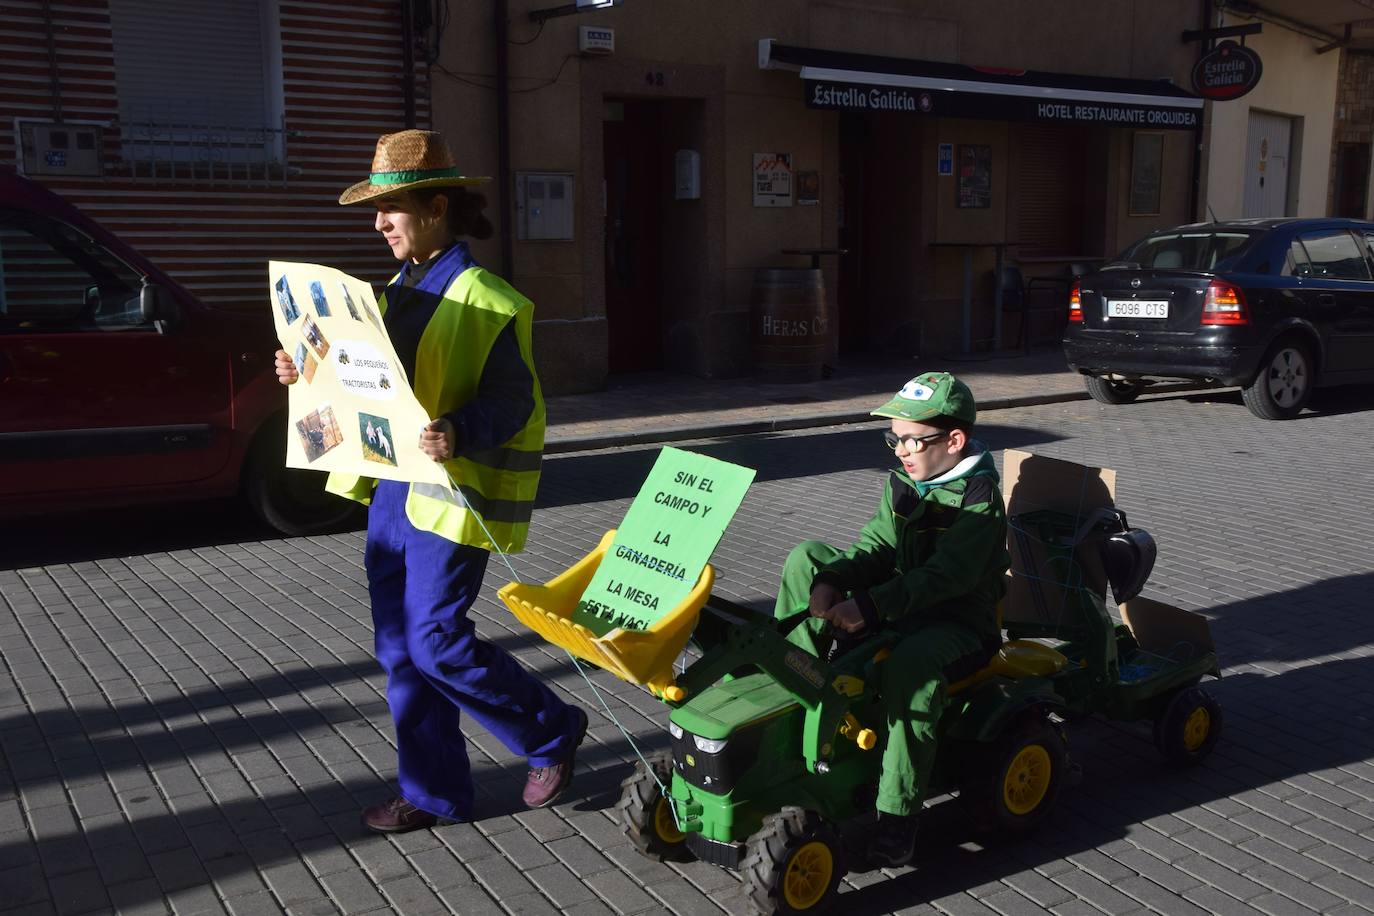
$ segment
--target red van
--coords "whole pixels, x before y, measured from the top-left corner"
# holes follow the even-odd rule
[[[323,492],[323,474],[284,469],[286,397],[271,368],[276,344],[266,306],[259,315],[210,308],[59,197],[30,180],[0,174],[0,517],[243,494],[264,520],[286,534],[304,534],[338,525],[355,511],[350,503]]]

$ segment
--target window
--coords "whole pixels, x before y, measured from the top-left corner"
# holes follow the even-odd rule
[[[1369,280],[1370,274],[1365,258],[1351,233],[1343,229],[1303,234],[1300,239],[1311,263],[1311,271],[1307,276],[1328,279]]]
[[[39,330],[89,330],[95,328],[125,328],[142,324],[140,304],[141,275],[83,234],[65,224],[20,210],[0,210],[0,334]]]
[[[282,159],[281,129],[282,99],[277,0],[177,0],[110,0],[110,17],[124,158],[135,163],[202,163],[206,165],[274,162]]]
[[[1219,270],[1228,267],[1226,263],[1240,254],[1249,246],[1254,235],[1244,231],[1215,231],[1158,234],[1145,239],[1126,252],[1120,260],[1142,268],[1196,270]]]
[[[1133,139],[1128,215],[1133,216],[1153,216],[1160,215],[1164,134],[1152,132],[1136,132]]]
[[[1299,240],[1295,239],[1291,243],[1285,261],[1282,273],[1283,276],[1306,277],[1311,275],[1311,265],[1306,252]]]

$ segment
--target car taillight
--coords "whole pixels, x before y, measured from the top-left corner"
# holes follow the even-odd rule
[[[1084,320],[1081,306],[1081,284],[1076,281],[1072,285],[1069,297],[1069,309],[1068,320],[1071,322],[1081,322]]]
[[[1242,325],[1248,323],[1248,314],[1243,294],[1239,288],[1214,279],[1207,289],[1201,317],[1201,325]]]

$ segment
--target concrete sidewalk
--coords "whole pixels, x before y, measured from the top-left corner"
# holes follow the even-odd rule
[[[939,369],[952,371],[969,384],[982,411],[1088,398],[1080,376],[1067,368],[1061,349],[1054,347],[1031,352],[952,358],[871,358],[842,360],[828,379],[798,384],[766,384],[748,378],[716,380],[662,372],[615,377],[604,391],[548,398],[548,452],[564,452],[633,444],[812,427],[871,420],[867,413],[918,373]]]

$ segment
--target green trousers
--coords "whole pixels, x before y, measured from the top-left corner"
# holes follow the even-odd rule
[[[904,815],[918,812],[925,797],[937,750],[936,726],[946,706],[948,683],[974,673],[991,655],[975,632],[962,624],[942,621],[923,624],[895,623],[906,635],[893,647],[892,654],[878,666],[880,700],[888,724],[876,805],[879,812]],[[807,612],[811,585],[818,568],[841,555],[841,551],[820,541],[805,541],[792,550],[785,563],[774,615],[780,619]],[[818,656],[829,647],[817,643],[825,622],[815,618],[794,628],[787,638]]]

